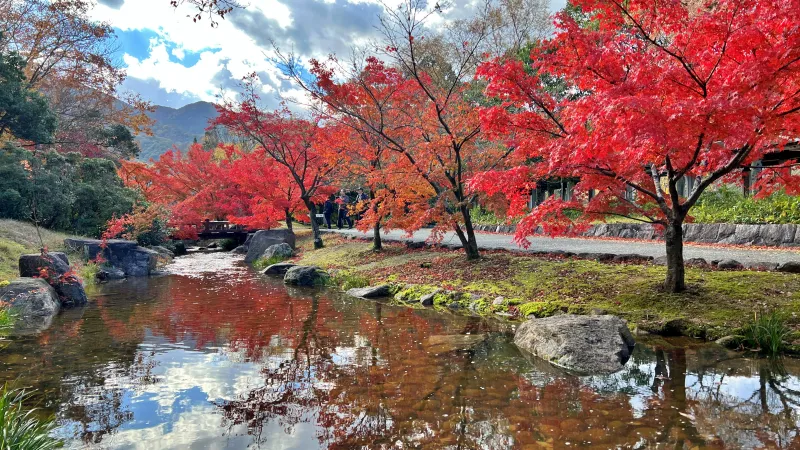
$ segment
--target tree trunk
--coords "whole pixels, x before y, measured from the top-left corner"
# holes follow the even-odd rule
[[[288,230],[293,230],[293,221],[292,216],[288,208],[285,208],[285,219],[286,225]],[[316,220],[316,217],[312,219]]]
[[[667,273],[665,283],[665,291],[673,293],[678,293],[685,290],[685,272],[683,254],[683,243],[682,220],[675,220],[667,225],[665,232],[665,236],[667,257]]]
[[[379,220],[374,224],[373,231],[373,250],[378,251],[382,250],[382,239],[380,235],[381,225]]]
[[[312,231],[314,242],[314,248],[317,249],[323,248],[323,243],[319,226],[318,222],[316,217],[317,209],[315,204],[309,200],[304,199],[304,203],[309,211],[310,215]]]
[[[373,211],[377,218],[373,228],[373,250],[378,251],[382,250],[382,240],[380,235],[381,223],[381,218],[377,216],[378,208],[377,204],[373,204]],[[374,190],[370,189],[370,198],[374,203],[375,197]]]
[[[467,205],[462,202],[459,208],[464,219],[463,231],[457,223],[455,226],[456,233],[459,238],[464,249],[468,260],[475,260],[480,258],[478,247],[469,209]]]

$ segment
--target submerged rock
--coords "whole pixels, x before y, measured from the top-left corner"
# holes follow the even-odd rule
[[[316,266],[296,266],[289,269],[284,276],[284,283],[296,286],[322,286],[327,284],[330,278],[328,273]]]
[[[381,284],[383,285],[371,286],[363,288],[357,288],[349,289],[346,294],[354,297],[363,298],[375,298],[388,297],[391,293],[391,286],[387,284]]]
[[[608,374],[621,370],[631,355],[635,341],[624,320],[611,315],[595,316],[580,316],[568,314],[539,319],[532,319],[519,326],[515,334],[514,343],[522,349],[565,369],[585,374]]]
[[[276,263],[265,268],[262,272],[263,275],[281,275],[281,276],[285,275],[288,270],[298,265],[291,263]]]
[[[56,290],[44,280],[39,278],[19,278],[10,282],[10,284],[0,289],[0,302],[9,303],[13,313],[16,317],[14,328],[15,333],[22,334],[39,332],[49,327],[55,315],[59,312],[60,302]]]
[[[246,263],[251,263],[262,257],[267,249],[273,245],[285,243],[294,250],[296,241],[294,233],[290,230],[282,229],[280,230],[261,230],[255,233],[245,244],[248,248],[245,260]]]
[[[431,336],[426,340],[424,344],[426,351],[436,354],[445,353],[455,351],[462,351],[471,349],[486,340],[486,334],[477,334],[475,335],[437,335]]]

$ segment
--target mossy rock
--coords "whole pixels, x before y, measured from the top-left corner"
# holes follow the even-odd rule
[[[407,285],[397,291],[394,296],[395,300],[405,302],[419,302],[424,295],[435,293],[439,288],[433,286],[421,285]]]
[[[537,318],[542,318],[552,316],[555,312],[559,310],[559,305],[551,302],[529,302],[519,306],[519,310],[521,315],[526,317],[531,315]]]

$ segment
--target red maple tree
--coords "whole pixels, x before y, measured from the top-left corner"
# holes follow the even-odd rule
[[[533,48],[530,67],[517,60],[497,59],[482,65],[477,74],[488,81],[487,93],[502,103],[481,111],[484,132],[513,148],[517,166],[511,170],[489,172],[475,179],[472,185],[490,193],[505,192],[512,201],[512,213],[523,214],[526,196],[537,180],[549,177],[580,177],[573,200],[550,198],[522,219],[516,235],[521,243],[541,225],[546,233],[556,234],[577,231],[592,221],[613,215],[664,226],[668,265],[665,288],[673,293],[685,290],[682,226],[701,194],[718,181],[740,182],[742,172],[769,153],[777,151],[800,136],[800,29],[794,16],[800,9],[799,0],[700,0],[688,3],[678,0],[575,0],[577,13],[562,12],[557,16],[555,37]],[[796,194],[800,185],[788,165],[761,171],[762,194],[781,186]],[[680,186],[689,183],[688,193],[682,195]]]
[[[323,245],[318,224],[316,219],[317,207],[334,189],[330,184],[329,175],[336,170],[338,164],[336,156],[329,153],[329,149],[318,144],[325,130],[320,124],[320,119],[316,118],[308,120],[297,117],[287,108],[275,111],[264,111],[259,107],[258,84],[257,74],[246,77],[242,85],[241,102],[227,101],[217,107],[219,115],[214,124],[225,127],[231,132],[255,143],[257,150],[255,158],[267,165],[277,164],[285,169],[272,175],[288,178],[298,192],[290,194],[298,197],[310,215],[315,247],[320,249]]]

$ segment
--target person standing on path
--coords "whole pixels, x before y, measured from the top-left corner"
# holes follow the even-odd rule
[[[357,212],[356,217],[356,221],[360,221],[366,211],[368,207],[369,197],[364,191],[362,187],[357,190],[356,208]]]
[[[332,216],[334,209],[335,197],[332,193],[325,202],[323,208],[323,213],[325,222],[327,229],[331,229],[331,222]]]
[[[348,229],[352,229],[353,224],[352,220],[348,215],[348,207],[350,202],[343,188],[340,192],[340,197],[336,200],[339,204],[337,224],[337,229],[342,229],[345,221],[348,225]]]

